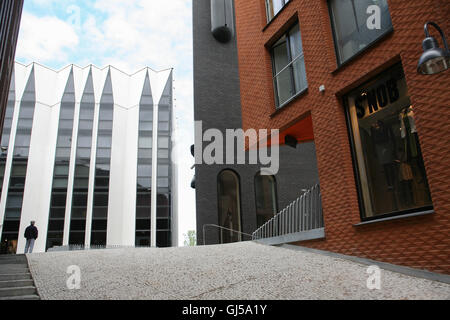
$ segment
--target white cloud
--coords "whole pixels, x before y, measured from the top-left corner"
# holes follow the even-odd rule
[[[16,55],[18,59],[24,60],[28,62],[35,61],[43,63],[58,61],[63,62],[67,61],[70,51],[77,47],[79,42],[79,38],[73,27],[69,24],[55,17],[37,17],[27,12],[23,12]]]

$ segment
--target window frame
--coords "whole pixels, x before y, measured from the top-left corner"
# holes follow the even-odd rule
[[[272,80],[274,88],[275,102],[275,107],[276,111],[277,111],[308,90],[308,84],[306,74],[306,65],[304,61],[304,53],[300,27],[299,21],[298,20],[293,24],[270,46],[270,50],[272,69]],[[278,76],[288,68],[290,68],[290,78],[291,88],[295,89],[295,77],[294,68],[291,67],[298,59],[303,59],[303,62],[305,69],[306,86],[298,92],[294,94],[281,104],[279,100],[278,89],[278,85],[276,81],[277,76]],[[277,73],[275,74],[276,69],[275,62],[274,48],[281,45],[276,46],[276,44],[283,36],[286,38],[287,56],[289,63],[284,67]],[[297,24],[300,32],[300,40],[302,45],[302,49],[301,53],[292,61],[291,42],[289,35],[290,33]]]
[[[265,1],[266,15],[266,20],[267,24],[270,24],[283,10],[292,0],[281,0],[283,3],[282,7],[280,9],[277,13],[274,13],[273,17],[270,17],[269,12],[269,6],[268,1],[270,0],[263,0]]]
[[[383,221],[387,218],[406,216],[416,213],[423,213],[435,210],[433,205],[409,209],[395,211],[370,217],[366,216],[364,201],[364,197],[362,193],[362,184],[359,169],[359,165],[356,152],[354,133],[351,120],[352,121],[349,109],[348,97],[355,89],[353,89],[342,96],[342,102],[344,109],[347,132],[349,140],[350,154],[351,154],[353,171],[358,199],[360,218],[361,223],[368,222],[375,222],[379,220]],[[403,71],[403,67],[400,62],[397,62],[378,73],[373,77],[357,86],[356,88],[361,87],[376,80],[377,78],[401,65]]]
[[[328,8],[330,24],[332,33],[333,41],[335,52],[336,60],[338,68],[339,68],[351,62],[364,53],[369,50],[377,44],[382,41],[394,31],[392,23],[392,16],[391,19],[391,27],[385,30],[385,32],[365,46],[365,47],[356,52],[350,57],[345,60],[341,61],[341,56],[339,50],[336,32],[334,15],[331,7],[330,2],[335,0],[327,0],[327,4]]]

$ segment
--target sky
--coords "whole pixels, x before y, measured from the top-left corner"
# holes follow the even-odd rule
[[[184,237],[188,230],[196,230],[195,209],[195,191],[189,187],[194,171],[190,169],[195,162],[190,153],[190,146],[194,143],[193,94],[192,0],[171,0],[167,1],[145,0],[25,0],[15,59],[24,64],[36,62],[57,70],[73,63],[82,67],[93,64],[101,68],[110,65],[130,74],[149,66],[156,71],[174,67],[174,113],[176,118],[175,129],[176,145],[173,156],[178,165],[178,187],[179,245],[183,245]]]

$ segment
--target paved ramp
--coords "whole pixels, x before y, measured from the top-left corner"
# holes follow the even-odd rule
[[[266,246],[251,241],[226,245],[154,249],[120,249],[62,252],[28,255],[30,268],[40,295],[42,299],[225,299],[400,299],[450,299],[450,284],[423,279],[385,270],[381,271],[381,290],[371,290],[367,289],[367,266],[344,259],[311,252],[291,250],[283,248]],[[66,283],[70,276],[67,272],[67,268],[72,265],[79,266],[81,273],[80,289],[69,290]]]

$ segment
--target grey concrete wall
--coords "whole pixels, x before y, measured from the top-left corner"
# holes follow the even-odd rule
[[[227,129],[242,128],[239,79],[236,38],[226,44],[220,43],[214,39],[211,32],[210,7],[210,0],[193,1],[194,90],[194,119],[203,121],[203,131],[210,128],[217,128],[223,132]],[[241,218],[242,232],[251,234],[256,228],[256,218],[254,177],[260,170],[260,166],[254,165],[197,165],[195,170],[196,178],[197,234],[198,244],[203,244],[203,225],[208,224],[219,224],[218,210],[217,179],[219,173],[225,169],[232,169],[240,176],[241,212]],[[302,189],[307,189],[318,182],[315,149],[314,143],[299,144],[296,149],[285,146],[280,147],[280,170],[276,176],[277,186],[278,209],[282,209],[299,196]],[[206,228],[206,244],[213,244],[218,242],[218,230],[213,228]]]

